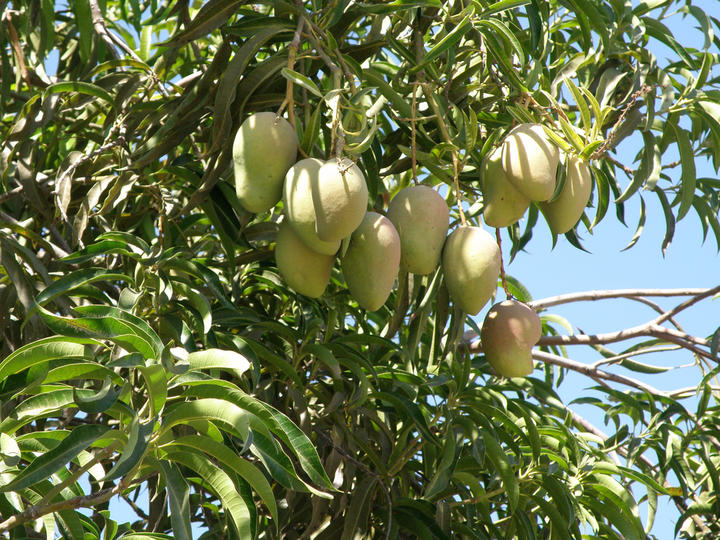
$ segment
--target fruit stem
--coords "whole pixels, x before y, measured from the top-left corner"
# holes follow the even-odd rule
[[[416,186],[418,184],[417,169],[416,144],[416,120],[417,98],[417,89],[420,82],[415,82],[413,86],[411,116],[411,159],[413,180]]]
[[[303,17],[299,17],[298,24],[292,40],[289,46],[288,63],[288,69],[293,70],[301,38],[302,31],[305,21]],[[288,78],[286,85],[286,96],[277,113],[278,118],[282,114],[284,107],[288,106],[288,120],[293,127],[295,127],[293,88],[293,82]]]
[[[466,218],[462,207],[462,203],[460,187],[459,182],[459,166],[457,154],[455,150],[452,151],[453,169],[453,173],[455,189],[456,191],[457,205],[459,212],[462,226],[466,226],[467,224]]]
[[[500,229],[496,228],[495,230],[496,234],[496,239],[500,252],[500,274],[502,286],[505,292],[507,300],[510,300],[514,298],[510,292],[508,288],[506,277],[502,252],[502,243]]]

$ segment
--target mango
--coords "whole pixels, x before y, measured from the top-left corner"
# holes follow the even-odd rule
[[[517,190],[533,201],[544,201],[550,199],[554,192],[556,184],[556,171],[559,163],[560,153],[559,149],[547,136],[542,125],[527,123],[516,126],[511,130],[502,143],[502,162],[507,177]]]
[[[313,186],[318,184],[320,169],[324,163],[321,159],[308,158],[299,161],[288,170],[285,180],[283,192],[284,213],[289,224],[307,247],[318,253],[326,255],[334,255],[340,247],[340,239],[329,241],[324,241],[319,238],[316,229],[316,211],[313,199]]]
[[[409,272],[419,275],[426,275],[431,273],[437,268],[449,226],[449,209],[444,199],[432,188],[422,185],[406,187],[394,196],[388,207],[387,216],[392,222],[399,234],[401,245],[401,267]]]
[[[592,179],[588,163],[576,156],[569,156],[568,161],[566,179],[558,197],[552,201],[539,204],[541,210],[554,235],[563,234],[572,229],[581,217],[590,198],[592,187]]]
[[[400,238],[397,231],[389,219],[375,212],[367,212],[361,223],[351,235],[349,246],[341,261],[342,270],[350,293],[357,301],[360,306],[369,311],[375,311],[384,305],[393,287],[399,268],[401,253]]]
[[[442,266],[448,291],[453,302],[466,313],[476,315],[493,295],[496,290],[501,266],[500,250],[494,238],[482,228],[467,225],[456,228],[446,239],[442,257]]]
[[[367,210],[368,200],[368,191],[364,176],[358,166],[348,159],[331,159],[321,166],[316,182],[311,182],[313,203],[315,208],[317,236],[324,242],[339,241],[350,235],[362,221]]]
[[[278,269],[286,283],[294,290],[299,293],[312,298],[320,297],[324,292],[328,284],[334,261],[334,256],[317,253],[306,246],[288,223],[282,222],[276,239],[275,258]]]
[[[530,204],[530,199],[515,188],[506,176],[502,163],[502,149],[497,149],[485,158],[482,167],[482,185],[484,206],[483,215],[486,225],[497,228],[506,227],[515,223],[524,215]]]
[[[483,350],[486,358],[497,374],[507,377],[517,377],[529,375],[533,370],[532,349],[541,337],[541,322],[536,312],[526,304],[515,300],[506,300],[491,307],[483,322],[480,336]]]
[[[232,153],[233,157],[236,192],[239,201],[245,210],[255,213],[267,211],[278,203],[282,195],[283,181],[288,170],[296,161],[298,141],[295,130],[289,122],[271,112],[261,112],[250,116],[242,123],[235,136]]]

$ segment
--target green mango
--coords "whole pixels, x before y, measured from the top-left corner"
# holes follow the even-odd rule
[[[364,176],[358,166],[348,159],[331,159],[321,166],[317,177],[317,181],[312,183],[312,196],[315,210],[317,235],[324,242],[339,241],[350,235],[362,221],[367,210],[368,200],[368,191]]]
[[[576,156],[569,156],[568,161],[566,179],[561,191],[557,198],[550,202],[539,203],[539,206],[554,235],[563,234],[572,229],[581,217],[590,198],[592,187],[592,179],[588,163]]]
[[[324,162],[315,158],[307,158],[299,161],[289,169],[286,176],[283,191],[284,214],[289,224],[304,243],[312,250],[325,255],[334,255],[340,247],[341,240],[323,241],[318,237],[316,223],[316,211],[313,199],[313,186],[317,184],[320,169]]]
[[[506,227],[515,223],[524,215],[530,204],[530,199],[518,190],[514,186],[508,179],[502,164],[502,151],[498,149],[484,159],[482,170],[482,184],[484,208],[483,215],[486,225],[498,228]]]
[[[506,300],[491,307],[483,322],[480,335],[483,351],[486,358],[497,374],[507,377],[528,376],[533,370],[532,349],[541,337],[541,321],[536,312],[526,304],[515,300]]]
[[[367,212],[363,220],[351,236],[348,248],[341,261],[342,270],[350,293],[357,301],[360,306],[369,311],[374,311],[383,306],[392,290],[399,268],[401,252],[400,239],[397,231],[389,219],[375,212]]]
[[[544,201],[550,199],[554,192],[556,184],[556,173],[561,151],[548,137],[542,125],[526,123],[518,125],[509,132],[501,145],[503,168],[508,179],[515,187],[520,192],[533,201]]]
[[[324,292],[328,284],[335,257],[331,255],[326,255],[315,252],[306,246],[288,223],[282,222],[276,239],[275,258],[278,269],[286,283],[293,289],[299,293],[312,298],[320,297]]]
[[[401,267],[414,274],[421,275],[427,275],[435,270],[439,262],[449,225],[449,211],[446,201],[431,187],[420,185],[406,187],[396,194],[388,206],[387,216],[393,223],[399,233],[401,244]]]
[[[494,238],[482,228],[467,225],[456,228],[446,239],[442,257],[442,265],[447,288],[453,302],[466,313],[476,315],[494,294],[496,290],[501,266],[500,250]]]
[[[255,213],[267,211],[277,204],[281,198],[283,181],[288,170],[296,161],[298,140],[295,130],[289,122],[271,112],[260,112],[252,115],[245,120],[239,128],[235,137],[232,151],[236,192],[239,201],[245,210]]]

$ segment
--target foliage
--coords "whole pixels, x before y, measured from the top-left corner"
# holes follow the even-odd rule
[[[665,214],[667,247],[677,221],[694,212],[720,245],[718,180],[696,177],[696,163],[706,159],[720,167],[720,92],[716,75],[719,21],[688,1],[557,0],[305,2],[179,1],[2,1],[0,96],[2,151],[0,210],[0,351],[0,532],[12,538],[191,538],[194,525],[210,538],[353,538],[358,535],[382,538],[647,538],[659,499],[670,498],[679,509],[676,535],[718,537],[720,433],[713,385],[717,339],[692,336],[673,326],[673,315],[718,291],[639,291],[628,296],[642,302],[657,294],[690,298],[630,333],[594,336],[568,333],[550,312],[552,300],[531,304],[543,312],[544,331],[533,376],[523,379],[495,378],[467,330],[477,324],[450,304],[440,271],[428,277],[403,275],[385,307],[366,313],[349,296],[337,264],[326,296],[312,302],[284,286],[271,257],[280,212],[250,215],[235,200],[231,163],[232,137],[243,119],[256,110],[284,110],[296,127],[304,154],[326,158],[339,153],[354,157],[366,176],[372,207],[382,213],[395,192],[415,181],[438,186],[453,208],[451,219],[481,222],[480,163],[515,122],[541,121],[565,150],[593,160],[594,195],[578,228],[590,230],[613,211],[623,222],[625,201],[642,202],[635,242],[645,226],[645,197],[658,197]],[[692,412],[681,400],[695,391],[663,392],[621,373],[620,367],[649,376],[662,370],[635,357],[671,345],[684,349],[699,366],[698,405]],[[555,391],[568,369],[589,375],[607,399],[585,401],[604,410],[612,433],[607,437],[562,403]],[[525,221],[503,232],[513,255],[527,246],[542,220],[533,205]],[[706,41],[701,48],[687,46],[665,24],[670,16],[698,26]],[[590,366],[565,358],[570,344],[596,347],[605,364]],[[108,509],[119,496],[137,512],[134,522],[122,522]],[[621,163],[617,146],[642,138],[634,163]],[[520,282],[507,275],[507,290],[522,300],[532,300]],[[614,353],[605,344],[640,337]],[[673,52],[667,62],[652,53],[659,46]],[[134,503],[143,490],[151,492],[147,507]],[[566,239],[582,248],[576,229]]]

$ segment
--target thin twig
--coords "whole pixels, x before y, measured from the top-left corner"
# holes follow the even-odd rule
[[[591,366],[550,353],[533,349],[532,354],[533,358],[541,361],[578,372],[586,375],[632,387],[649,393],[657,396],[670,397],[669,393],[655,388],[639,380],[610,372],[598,369]]]

